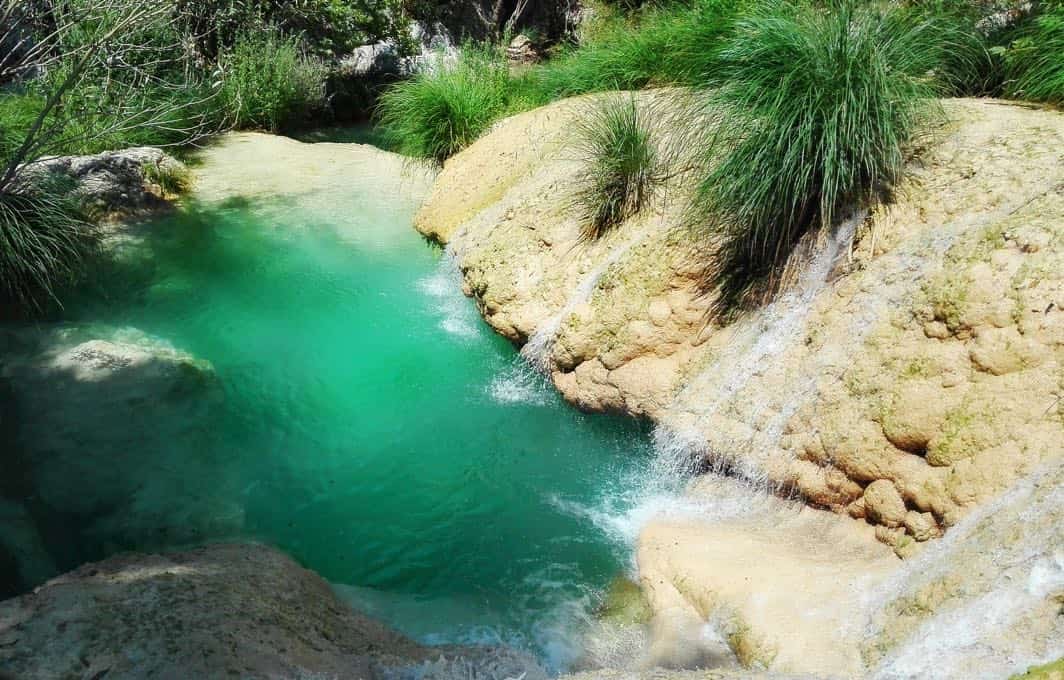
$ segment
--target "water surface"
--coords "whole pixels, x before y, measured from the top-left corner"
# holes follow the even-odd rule
[[[547,385],[523,372],[514,349],[481,321],[441,250],[424,242],[410,227],[415,202],[382,196],[371,180],[300,192],[298,196],[190,204],[180,213],[149,226],[147,239],[128,247],[121,267],[67,308],[67,321],[111,328],[134,328],[210,363],[217,377],[207,394],[179,407],[145,408],[143,417],[114,425],[114,440],[93,443],[100,461],[134,441],[147,461],[116,472],[120,480],[84,491],[99,496],[81,512],[52,508],[66,527],[62,568],[124,549],[154,549],[222,538],[251,537],[274,543],[329,580],[370,613],[427,642],[502,641],[532,650],[556,669],[576,655],[574,632],[596,596],[628,564],[628,547],[612,541],[575,508],[600,507],[648,456],[646,434],[628,420],[582,415],[564,404]],[[71,424],[87,415],[69,413]]]

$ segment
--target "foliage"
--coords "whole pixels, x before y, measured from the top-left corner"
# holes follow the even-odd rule
[[[1048,6],[1043,13],[1035,16],[1018,31],[1018,37],[1004,53],[1009,81],[1007,88],[1008,96],[1064,106],[1064,3],[1053,6]]]
[[[261,32],[275,28],[286,35],[299,36],[310,53],[320,57],[334,56],[345,53],[363,43],[389,38],[401,41],[408,33],[409,21],[400,0],[262,0],[177,0],[178,11],[186,18],[183,27],[184,32],[193,38],[198,55],[210,64],[236,43],[239,36],[251,32]]]
[[[575,202],[581,214],[584,239],[598,239],[621,222],[639,211],[663,179],[659,167],[659,160],[648,122],[632,96],[603,99],[580,117],[576,131],[576,150],[585,164]]]
[[[521,108],[505,59],[495,49],[468,45],[463,47],[456,62],[396,84],[382,95],[379,106],[380,123],[401,153],[440,163],[472,142],[493,122],[506,113]]]
[[[402,153],[441,162],[473,141],[499,117],[535,107],[565,97],[596,91],[637,89],[652,85],[704,83],[706,73],[713,74],[714,55],[725,37],[741,3],[725,0],[696,0],[692,6],[676,5],[644,11],[637,20],[611,19],[583,45],[531,70],[511,74],[503,56],[491,46],[464,45],[456,65],[419,74],[412,79],[392,86],[380,99],[379,118]]]
[[[302,54],[297,40],[282,38],[275,30],[260,34],[241,34],[231,51],[225,54],[220,63],[222,77],[221,104],[229,123],[238,128],[258,128],[275,132],[298,125],[325,107],[325,67],[320,61]]]
[[[615,18],[597,30],[589,41],[541,68],[538,86],[542,98],[553,99],[595,91],[640,89],[652,85],[701,85],[716,72],[716,56],[746,0],[696,0],[690,4],[673,4],[645,10],[635,19]]]
[[[1004,83],[1004,74],[1000,56],[996,53],[995,46],[1005,41],[1012,27],[1009,20],[990,21],[987,17],[992,15],[1011,16],[1006,8],[999,8],[994,0],[982,0],[958,2],[954,0],[908,0],[899,10],[909,15],[909,20],[915,22],[933,22],[939,32],[937,41],[945,46],[933,68],[933,74],[942,87],[942,93],[957,96],[999,96]]]
[[[165,162],[157,162],[144,165],[143,170],[145,180],[158,186],[166,196],[177,196],[189,192],[193,186],[193,174],[184,164]]]
[[[905,147],[920,130],[937,88],[926,75],[943,57],[940,27],[933,21],[914,21],[910,14],[887,7],[880,8],[850,0],[834,0],[827,11],[794,2],[765,2],[738,21],[734,38],[719,54],[721,87],[706,94],[706,108],[717,124],[700,133],[696,145],[706,151],[706,169],[698,190],[694,217],[708,226],[719,241],[719,253],[707,271],[706,288],[717,288],[720,313],[763,301],[781,288],[785,264],[799,240],[812,229],[830,229],[843,212],[869,203],[888,192],[903,171]]]
[[[97,244],[96,229],[82,217],[71,200],[60,191],[52,188],[38,188],[34,193],[0,192],[0,285],[0,305],[7,310],[26,310],[43,311],[49,303],[57,300],[56,295],[60,288],[76,280]]]
[[[92,152],[110,148],[142,144],[164,145],[188,142],[214,130],[209,100],[213,99],[203,76],[187,68],[171,7],[147,0],[71,0],[60,14],[50,15],[57,24],[52,31],[39,35],[32,48],[23,51],[17,60],[3,62],[3,71],[16,82],[0,93],[0,149],[3,153],[0,191],[12,183],[20,165],[43,155]],[[29,30],[18,21],[34,27],[41,23],[41,16],[8,15],[15,32]]]

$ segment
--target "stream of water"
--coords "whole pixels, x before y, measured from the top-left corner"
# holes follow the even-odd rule
[[[160,549],[219,539],[252,538],[275,544],[329,580],[362,610],[426,642],[504,642],[532,652],[550,669],[562,669],[580,653],[574,632],[589,617],[602,590],[629,566],[630,548],[575,508],[627,509],[619,489],[649,462],[649,434],[628,420],[583,415],[565,405],[541,378],[528,376],[510,389],[497,376],[513,370],[516,351],[487,327],[461,293],[448,262],[410,228],[414,203],[402,200],[371,211],[373,187],[328,194],[329,210],[306,210],[306,199],[199,205],[151,225],[149,235],[102,284],[66,307],[66,323],[140,332],[211,363],[216,378],[209,396],[155,410],[148,403],[135,419],[110,424],[93,442],[95,461],[118,460],[133,446],[140,461],[80,489],[77,503],[41,487],[34,507],[54,528],[46,539],[60,570],[125,549]],[[80,432],[106,413],[60,413],[72,447],[85,444]],[[38,485],[71,488],[77,468],[49,469],[44,461],[36,476]],[[22,441],[29,455],[52,461],[77,453],[34,452],[35,441]]]

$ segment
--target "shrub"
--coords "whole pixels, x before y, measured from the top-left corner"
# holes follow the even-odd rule
[[[584,239],[596,239],[641,209],[661,180],[658,158],[649,127],[633,97],[612,97],[602,100],[580,117],[576,130],[576,148],[585,164],[575,202],[581,214]]]
[[[222,84],[220,94],[221,106],[232,125],[238,128],[257,128],[275,132],[294,127],[306,122],[311,115],[325,108],[325,88],[326,68],[320,61],[302,54],[297,39],[281,37],[275,30],[259,34],[244,34],[238,39],[232,50],[224,55],[220,61]]]
[[[265,31],[278,30],[288,35],[299,35],[307,49],[314,55],[327,57],[345,53],[362,44],[388,38],[401,42],[408,34],[409,20],[400,0],[242,0],[175,0],[176,13],[181,20],[180,27],[188,37],[199,57],[212,63],[232,47],[243,34],[255,30]]]
[[[1007,72],[1010,78],[1006,93],[1013,97],[1052,104],[1058,106],[1064,106],[1064,4],[1048,7],[1043,13],[1034,17],[1019,32],[1019,36],[1006,52]]]
[[[97,246],[96,229],[83,218],[73,203],[60,192],[49,188],[31,193],[0,192],[0,304],[6,312],[43,311],[50,302],[57,301],[57,293],[61,287],[73,282],[80,276],[87,258]]]
[[[763,2],[736,23],[734,39],[719,54],[719,72],[713,79],[724,84],[706,96],[707,111],[718,123],[702,132],[698,145],[706,150],[706,168],[695,199],[695,217],[711,228],[720,248],[706,273],[705,286],[718,292],[717,314],[762,302],[782,288],[785,264],[800,239],[814,228],[830,229],[842,212],[871,202],[888,192],[903,172],[905,146],[918,132],[932,110],[936,86],[926,74],[942,59],[944,48],[935,21],[914,21],[908,13],[849,0],[836,0],[825,9],[792,2]]]
[[[505,59],[494,49],[468,45],[463,47],[456,62],[429,72],[421,73],[388,89],[381,97],[378,110],[380,122],[386,133],[400,153],[440,163],[470,144],[498,118],[508,112],[520,108]]]

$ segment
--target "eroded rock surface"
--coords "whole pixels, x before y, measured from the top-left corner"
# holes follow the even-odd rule
[[[89,555],[97,556],[116,547],[94,543],[94,531],[122,536],[132,545],[187,543],[197,540],[205,526],[222,535],[233,535],[243,527],[243,510],[214,492],[223,481],[208,473],[210,463],[180,452],[199,435],[202,418],[223,396],[210,364],[136,329],[86,325],[45,326],[0,330],[0,379],[10,388],[3,399],[4,418],[13,427],[5,433],[4,484],[0,484],[0,507],[9,522],[0,534],[0,550],[6,546],[17,562],[22,587],[32,586],[55,574],[55,564],[69,568]],[[175,469],[203,482],[185,486]],[[175,496],[166,486],[176,484],[185,491]],[[176,507],[160,508],[160,500],[168,497]],[[37,534],[50,534],[53,540],[46,545]]]
[[[422,663],[439,655],[348,609],[325,581],[276,550],[257,544],[218,544],[187,552],[161,555],[126,554],[85,566],[51,581],[31,593],[0,603],[0,669],[24,680],[66,677],[113,678],[167,678],[250,677],[279,679],[333,677],[369,679],[383,677],[383,668]]]

